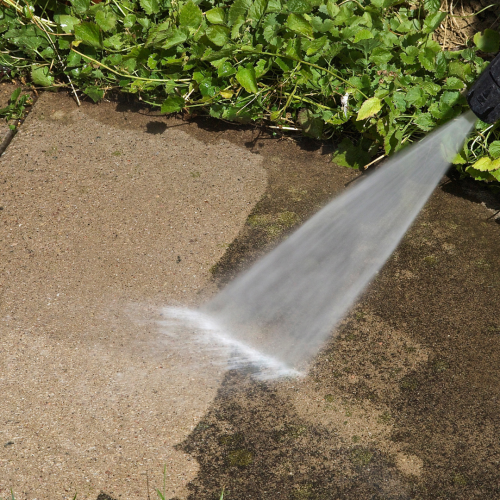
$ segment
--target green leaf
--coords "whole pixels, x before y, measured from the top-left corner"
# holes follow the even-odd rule
[[[475,44],[478,49],[484,52],[489,53],[495,53],[499,51],[500,43],[500,33],[497,31],[489,29],[484,29],[486,30],[482,33],[479,32],[475,34],[473,39]]]
[[[140,16],[142,17],[136,17],[136,21],[139,25],[143,27],[144,30],[148,30],[150,28],[151,22],[149,18]]]
[[[135,25],[136,20],[136,16],[133,14],[128,14],[124,17],[123,22],[123,24],[125,28],[130,28]]]
[[[225,61],[224,60],[231,56],[234,51],[234,46],[230,45],[226,45],[226,47],[218,51],[214,51],[210,48],[206,50],[201,59],[205,61],[211,62],[216,68]]]
[[[178,28],[168,32],[168,36],[166,42],[163,44],[162,48],[166,50],[179,44],[187,40],[189,33],[187,28]]]
[[[402,61],[405,65],[411,65],[415,63],[415,58],[416,57],[407,55],[407,54],[402,53],[401,52],[400,57]]]
[[[480,171],[488,171],[490,170],[491,160],[489,157],[485,157],[481,158],[472,165],[472,169],[473,168]]]
[[[173,95],[168,97],[163,103],[161,107],[161,114],[168,114],[177,112],[181,111],[185,104],[185,100],[181,97],[176,95]]]
[[[432,96],[436,96],[441,89],[440,85],[437,84],[429,81],[425,81],[421,83],[420,84],[420,85],[426,93],[427,93]]]
[[[465,169],[465,171],[470,175],[477,180],[490,181],[496,179],[488,172],[479,170],[471,166],[470,166]]]
[[[240,66],[237,71],[236,78],[237,80],[248,93],[257,93],[258,91],[255,70],[252,66],[248,65],[250,66],[244,67]]]
[[[447,62],[446,57],[443,51],[441,51],[437,53],[435,61],[436,66],[435,69],[435,76],[437,79],[441,79],[446,73],[447,69]]]
[[[140,5],[147,15],[155,14],[159,12],[160,8],[158,0],[139,0]]]
[[[339,14],[340,10],[339,6],[337,5],[335,0],[328,0],[327,5],[327,11],[330,17],[333,19]]]
[[[67,33],[72,33],[74,29],[74,26],[80,23],[80,19],[77,18],[73,16],[67,15],[60,15],[59,18],[59,24],[64,32]]]
[[[218,7],[210,10],[205,13],[206,17],[208,21],[212,24],[225,24],[225,13],[224,9]]]
[[[67,40],[65,40],[61,37],[59,37],[57,43],[58,41],[58,47],[62,50],[69,50],[70,48],[70,42]]]
[[[423,28],[424,33],[430,33],[434,31],[442,22],[446,18],[447,14],[446,12],[437,12],[427,16],[424,22],[424,30]]]
[[[468,82],[474,78],[472,75],[472,70],[470,66],[459,61],[454,60],[450,62],[448,72],[449,76],[455,76],[459,78],[464,81]]]
[[[324,47],[328,39],[327,36],[323,36],[323,37],[313,40],[309,46],[306,51],[307,56],[312,56]]]
[[[443,88],[451,90],[462,90],[464,87],[464,83],[459,79],[455,77],[449,77],[448,79],[447,77],[445,84]]]
[[[313,30],[310,24],[303,16],[299,14],[291,13],[288,17],[286,22],[286,26],[293,31],[304,35],[308,37],[313,37]]]
[[[9,99],[9,101],[11,104],[15,104],[17,101],[22,91],[22,87],[17,87],[12,93]]]
[[[43,32],[34,25],[29,25],[18,29],[13,29],[4,34],[4,38],[12,44],[16,45],[24,50],[31,55],[35,51],[48,46],[47,40]],[[0,8],[0,13],[2,12]]]
[[[286,9],[290,12],[298,14],[303,14],[311,12],[313,8],[312,2],[305,0],[290,0],[286,4]]]
[[[362,168],[370,162],[371,158],[370,154],[365,151],[360,147],[353,144],[348,138],[344,138],[338,147],[337,151],[332,156],[332,161],[338,165],[358,169]]]
[[[252,21],[254,27],[261,19],[265,13],[268,5],[268,0],[254,0],[248,12],[248,16]]]
[[[87,95],[95,102],[99,102],[104,96],[104,91],[98,87],[94,86],[90,86],[85,89],[84,92]]]
[[[405,98],[405,94],[401,92],[395,92],[392,96],[392,101],[395,105],[397,110],[401,113],[405,112],[407,107],[407,103]]]
[[[212,83],[211,79],[207,79],[199,84],[199,89],[202,96],[203,97],[212,97],[216,94],[217,90],[212,84]]]
[[[267,12],[270,13],[278,13],[282,11],[282,4],[281,0],[270,0],[268,1],[268,5]]]
[[[365,100],[358,112],[357,121],[365,119],[373,116],[381,110],[382,106],[382,101],[376,97]]]
[[[390,6],[394,3],[395,3],[395,0],[371,0],[371,4],[380,9],[386,8]]]
[[[427,38],[427,40],[425,40],[425,48],[427,48],[434,52],[434,54],[439,54],[437,53],[442,52],[442,48],[440,44],[435,41],[431,38]]]
[[[373,35],[371,31],[367,29],[363,29],[359,31],[358,31],[355,36],[353,42],[356,43],[360,42],[360,41],[369,39],[373,38]]]
[[[460,93],[455,91],[446,91],[441,95],[440,102],[452,106],[457,102],[460,97]]]
[[[54,77],[50,74],[48,66],[38,67],[32,66],[31,73],[31,78],[34,84],[38,86],[47,87],[52,86],[54,81]]]
[[[490,143],[488,150],[489,154],[495,159],[500,158],[500,141],[492,141],[494,142]]]
[[[148,59],[147,64],[149,68],[153,70],[156,69],[156,68],[158,64],[158,60],[156,59],[157,55],[158,54],[153,54],[148,57]]]
[[[95,16],[96,23],[105,31],[110,31],[114,29],[116,25],[117,18],[113,11],[106,9],[104,9],[97,12]]]
[[[245,21],[247,12],[251,5],[251,0],[235,0],[229,9],[228,18],[228,22],[229,26],[234,26],[236,23]]]
[[[214,25],[207,28],[206,33],[207,38],[213,43],[218,46],[223,46],[227,42],[229,35],[229,28],[222,26],[218,25]]]
[[[421,50],[418,55],[418,58],[423,67],[428,71],[433,71],[435,68],[435,55],[433,51],[427,48]]]
[[[334,26],[334,24],[332,20],[328,19],[323,20],[323,19],[317,16],[316,16],[312,18],[310,22],[314,32],[324,33],[330,31]]]
[[[314,116],[314,114],[311,110],[307,109],[301,109],[298,114],[297,121],[301,127],[302,130],[305,135],[321,140],[324,123],[323,119]]]
[[[54,50],[51,46],[48,46],[41,52],[40,53],[41,56],[46,59],[51,59],[55,57],[56,56],[56,52]]]
[[[76,14],[84,14],[89,10],[90,6],[90,0],[71,0],[71,3]]]
[[[496,159],[492,161],[491,159],[487,157],[482,157],[484,158],[481,158],[472,165],[472,168],[479,171],[486,172],[497,170],[500,168],[500,159]]]
[[[462,165],[468,163],[462,155],[462,153],[458,153],[452,161],[453,164],[456,165]]]
[[[157,47],[162,45],[165,40],[168,40],[172,34],[171,24],[168,20],[158,25],[155,25],[149,30],[145,44],[145,47],[153,46]]]
[[[409,46],[404,49],[407,55],[411,57],[417,57],[420,52],[420,50],[418,47],[414,46]]]
[[[276,57],[276,59],[274,61],[275,64],[285,73],[291,70],[291,67],[289,66],[289,62],[287,59],[286,61],[280,58],[281,57]]]
[[[286,56],[287,56],[293,59],[298,60],[301,58],[301,39],[300,37],[296,37],[288,40],[285,51]]]
[[[374,62],[375,64],[380,65],[388,63],[392,58],[393,57],[393,53],[389,50],[385,48],[381,47],[376,47],[372,52],[370,58],[370,60]]]
[[[236,71],[232,65],[227,61],[225,61],[219,66],[218,71],[218,76],[222,78],[231,76],[236,73]]]
[[[471,47],[461,51],[461,56],[464,61],[472,61],[472,62],[478,59],[476,55],[477,49]]]
[[[110,49],[116,50],[120,50],[123,46],[125,42],[128,38],[131,42],[131,36],[126,34],[126,33],[121,32],[123,33],[118,33],[110,37],[106,38],[103,42],[104,47]]]
[[[71,68],[72,67],[76,67],[80,66],[81,62],[81,58],[80,54],[78,54],[72,51],[70,51],[66,59],[66,66]]]
[[[429,113],[423,113],[421,114],[415,118],[414,122],[420,129],[424,131],[428,131],[432,130],[435,126],[435,122],[434,121]]]
[[[410,89],[406,94],[406,101],[410,104],[418,108],[424,106],[427,100],[424,92],[422,88],[416,86]]]
[[[83,22],[80,24],[75,26],[74,30],[76,39],[81,40],[84,44],[89,45],[96,48],[103,48],[103,43],[102,36],[101,32],[99,28],[95,23],[89,22]]]
[[[440,0],[424,0],[424,7],[428,12],[433,13],[439,11],[441,4]]]
[[[268,63],[268,61],[264,59],[260,59],[254,67],[255,67],[256,77],[256,79],[260,79],[264,74],[266,74],[269,68]]]
[[[239,39],[241,35],[240,34],[241,28],[246,22],[245,18],[242,16],[238,18],[237,18],[235,22],[232,26],[231,33],[231,38],[234,40]]]
[[[198,29],[202,22],[203,18],[202,12],[198,6],[194,4],[192,0],[190,0],[180,9],[179,16],[179,22],[180,26],[190,28],[194,30]]]

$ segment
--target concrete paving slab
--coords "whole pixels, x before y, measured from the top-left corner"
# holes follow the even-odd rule
[[[175,448],[194,428],[216,394],[221,375],[219,366],[190,370],[197,362],[197,352],[169,352],[156,325],[158,306],[169,304],[195,304],[211,293],[210,271],[239,232],[248,215],[267,187],[262,157],[223,139],[206,145],[160,117],[129,114],[126,127],[116,126],[127,114],[115,112],[116,104],[84,105],[79,109],[67,95],[44,93],[0,161],[0,246],[2,275],[0,305],[0,498],[7,496],[12,488],[18,499],[67,499],[78,493],[78,499],[95,499],[101,491],[122,499],[146,498],[148,481],[151,488],[160,487],[166,465],[167,496],[185,497],[187,483],[197,474],[197,462]]]
[[[151,489],[161,484],[161,464],[167,463],[167,497],[196,499],[219,498],[223,485],[228,498],[341,498],[345,500],[422,498],[498,498],[499,387],[500,331],[495,297],[500,286],[498,199],[471,182],[444,179],[396,252],[322,352],[305,379],[262,383],[236,371],[222,373],[189,347],[181,353],[159,335],[155,321],[156,307],[169,302],[194,304],[213,291],[202,279],[197,293],[194,267],[218,260],[211,273],[222,282],[229,279],[292,230],[283,220],[303,221],[360,174],[330,163],[331,144],[267,135],[258,129],[236,127],[207,120],[186,122],[179,118],[168,120],[122,104],[91,106],[77,112],[71,102],[50,100],[40,111],[33,136],[21,136],[1,180],[2,205],[10,210],[0,216],[4,294],[0,297],[1,393],[7,395],[1,406],[0,499],[12,484],[18,498],[70,497],[78,487],[79,497],[95,499],[100,488],[116,498],[147,497],[147,478]],[[180,172],[162,182],[163,163],[131,174],[119,163],[135,153],[143,166],[158,151],[147,140],[164,138],[177,131],[186,132],[185,141],[205,151],[232,142],[233,161],[241,161],[249,149],[255,164],[267,170],[267,188],[240,231],[235,240],[220,238],[214,247],[193,240],[184,249],[176,244],[192,229],[167,222],[171,205],[156,205],[157,186],[180,186]],[[54,150],[53,130],[64,130],[80,164],[70,163],[71,151]],[[128,148],[95,146],[104,131],[130,141]],[[24,155],[40,133],[45,142],[34,169]],[[179,215],[187,215],[173,202],[201,187],[195,183],[172,200]],[[172,157],[180,154],[182,142],[167,142]],[[192,181],[203,181],[204,170],[189,168]],[[91,129],[73,137],[79,119]],[[226,198],[235,192],[218,190],[216,181],[207,186]],[[176,451],[168,447],[189,434]],[[214,259],[197,259],[212,248]],[[100,147],[100,156],[92,156],[95,147]],[[185,227],[198,224],[187,218]]]

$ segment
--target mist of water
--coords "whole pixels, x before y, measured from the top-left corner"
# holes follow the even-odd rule
[[[380,168],[333,200],[266,256],[228,285],[208,303],[202,307],[199,316],[215,340],[244,347],[268,362],[271,358],[283,372],[283,366],[298,370],[317,353],[336,325],[353,305],[356,299],[383,265],[394,250],[436,186],[473,126],[475,118],[472,112],[468,112],[443,126],[420,142],[404,150],[390,159]]]

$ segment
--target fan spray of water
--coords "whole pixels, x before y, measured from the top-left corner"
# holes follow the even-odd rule
[[[233,281],[209,302],[197,311],[179,308],[164,308],[164,316],[181,321],[209,337],[208,343],[221,343],[238,352],[238,360],[242,358],[259,365],[276,376],[298,374],[319,350],[332,331],[394,250],[424,205],[472,128],[477,117],[470,111],[449,122],[417,144],[407,148],[389,160],[379,169],[333,200],[266,256]]]

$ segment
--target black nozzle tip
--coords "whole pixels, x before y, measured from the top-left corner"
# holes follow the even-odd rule
[[[478,118],[487,123],[493,123],[500,119],[500,54],[498,54],[472,86],[468,92],[466,98],[471,109]]]

